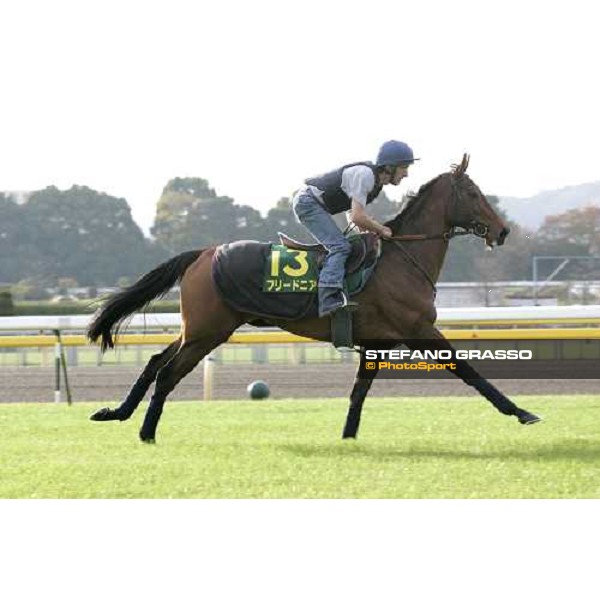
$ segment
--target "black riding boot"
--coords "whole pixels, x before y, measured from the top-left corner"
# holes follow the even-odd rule
[[[318,287],[319,305],[319,317],[323,317],[329,315],[342,308],[354,309],[359,305],[355,302],[350,301],[345,293],[341,288],[331,287]]]

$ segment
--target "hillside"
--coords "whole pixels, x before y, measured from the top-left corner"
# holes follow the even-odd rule
[[[581,208],[590,204],[600,206],[600,181],[566,187],[561,189],[545,191],[528,198],[500,197],[500,205],[506,212],[509,218],[524,227],[535,230],[541,225],[546,216],[563,213],[569,210]]]

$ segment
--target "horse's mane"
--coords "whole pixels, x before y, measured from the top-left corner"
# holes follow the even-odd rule
[[[416,194],[407,194],[406,198],[407,198],[406,204],[400,213],[390,220],[385,223],[386,226],[391,228],[395,233],[399,228],[407,219],[409,215],[411,215],[424,197],[428,195],[431,189],[438,180],[446,174],[442,173],[420,187]]]

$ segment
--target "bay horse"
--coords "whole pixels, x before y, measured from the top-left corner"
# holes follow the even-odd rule
[[[377,267],[364,289],[355,298],[360,306],[354,315],[353,342],[359,347],[362,340],[389,340],[418,347],[419,340],[427,341],[427,348],[447,350],[452,347],[436,327],[435,285],[441,270],[450,239],[460,231],[480,236],[490,248],[504,243],[509,230],[501,218],[496,214],[479,188],[466,173],[468,156],[464,155],[461,163],[422,186],[400,214],[387,223],[394,236],[389,240],[385,240]],[[122,403],[116,408],[101,408],[89,417],[96,421],[126,420],[132,415],[155,379],[156,383],[139,434],[141,441],[151,443],[155,441],[157,427],[167,396],[184,376],[191,372],[203,357],[227,340],[238,327],[253,320],[253,315],[240,313],[229,307],[215,286],[212,276],[211,261],[217,246],[183,253],[158,266],[129,287],[109,297],[93,317],[88,329],[88,339],[93,342],[101,338],[101,351],[114,347],[114,337],[127,319],[165,293],[179,281],[182,324],[179,338],[162,351],[152,357]],[[516,417],[522,425],[538,422],[540,418],[518,407],[493,385],[480,375],[465,361],[455,361],[456,367],[452,373],[477,390],[501,413]],[[274,325],[293,333],[321,341],[331,341],[330,318],[313,318],[295,320],[269,319],[265,324]],[[357,373],[350,397],[350,403],[342,438],[355,438],[358,431],[362,407],[374,378],[361,378]]]

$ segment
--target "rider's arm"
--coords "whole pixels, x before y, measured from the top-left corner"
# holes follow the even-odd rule
[[[390,229],[368,216],[365,209],[359,201],[353,199],[349,216],[349,220],[352,222],[362,230],[371,231],[380,235],[383,237],[391,237],[392,233]]]
[[[368,195],[373,189],[376,183],[373,172],[370,168],[364,165],[356,165],[343,170],[341,186],[343,191],[352,199],[349,214],[347,218],[362,230],[372,231],[384,237],[391,237],[391,230],[370,217],[366,214],[365,209],[367,202]]]

